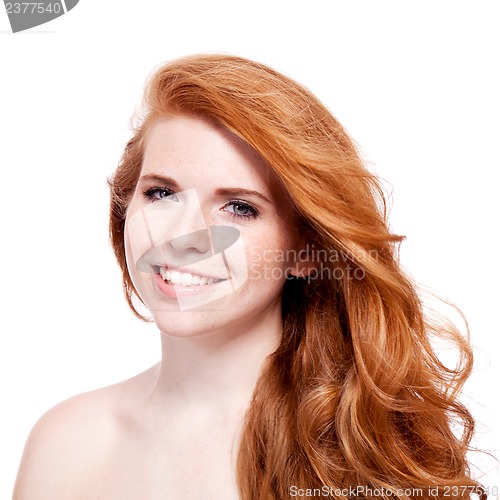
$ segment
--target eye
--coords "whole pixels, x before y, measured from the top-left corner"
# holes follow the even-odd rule
[[[168,188],[153,187],[143,192],[143,196],[153,202],[159,200],[166,200],[176,202],[180,201],[172,190]]]
[[[227,203],[222,209],[229,213],[233,217],[244,219],[254,219],[258,217],[259,213],[257,209],[251,205],[246,202],[239,200],[234,200]]]

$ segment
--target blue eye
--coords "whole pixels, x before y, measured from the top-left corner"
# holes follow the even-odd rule
[[[259,213],[257,209],[251,205],[245,202],[238,200],[233,200],[224,205],[223,209],[227,212],[232,216],[237,218],[246,219],[254,219],[258,217]]]
[[[168,188],[153,187],[143,192],[143,196],[148,199],[152,201],[163,200],[167,200],[177,202],[180,200],[178,198],[172,190]]]

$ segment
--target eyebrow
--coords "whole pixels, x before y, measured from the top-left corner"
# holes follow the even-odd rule
[[[238,188],[221,188],[215,191],[219,195],[236,197],[253,196],[257,197],[266,202],[271,203],[269,199],[264,195],[258,191],[246,189]]]
[[[150,182],[154,182],[165,185],[166,186],[172,187],[179,188],[178,184],[172,178],[156,174],[146,174],[142,176],[141,176],[138,182],[142,182],[146,181]]]
[[[257,191],[248,189],[240,188],[220,188],[216,190],[216,194],[220,196],[242,197],[247,196],[254,196],[268,203],[272,203],[266,196],[261,193]],[[181,189],[175,180],[169,177],[156,174],[144,174],[139,180],[139,182],[155,182],[169,187],[173,187],[179,190]]]

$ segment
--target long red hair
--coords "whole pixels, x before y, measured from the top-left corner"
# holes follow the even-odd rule
[[[291,492],[308,488],[336,497],[357,497],[397,495],[402,498],[467,497],[478,485],[471,477],[466,457],[474,427],[473,417],[456,398],[472,368],[471,346],[452,325],[429,320],[425,315],[413,282],[403,273],[397,259],[397,247],[402,238],[388,230],[384,195],[377,178],[366,169],[354,144],[338,121],[307,89],[268,67],[242,58],[224,55],[198,55],[177,60],[159,68],[150,79],[145,96],[145,111],[111,181],[110,236],[122,272],[126,298],[137,316],[132,300],[135,291],[125,262],[124,227],[127,206],[139,178],[147,130],[154,119],[170,112],[190,113],[216,121],[251,146],[267,163],[286,190],[294,206],[298,226],[309,248],[335,258],[322,259],[319,278],[288,280],[283,291],[283,333],[280,347],[269,357],[259,379],[245,421],[239,451],[237,474],[242,499],[290,498]],[[448,368],[438,359],[431,344],[433,335],[453,340],[462,360],[456,368]]]

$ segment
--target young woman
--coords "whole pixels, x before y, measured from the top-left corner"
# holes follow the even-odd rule
[[[482,491],[470,475],[466,456],[475,421],[456,398],[472,367],[471,348],[455,328],[426,318],[416,289],[397,264],[397,245],[403,238],[388,231],[383,194],[376,178],[366,170],[351,139],[329,111],[304,87],[260,63],[225,55],[202,55],[181,59],[161,67],[151,79],[146,92],[144,114],[126,148],[121,162],[111,181],[111,241],[123,275],[126,299],[138,317],[137,299],[147,307],[161,334],[162,362],[128,381],[65,401],[42,417],[30,435],[19,472],[14,499],[183,499],[187,498],[268,499],[313,496],[337,498],[423,498],[468,497]],[[454,341],[463,361],[455,370],[444,366],[431,348],[432,336]]]

